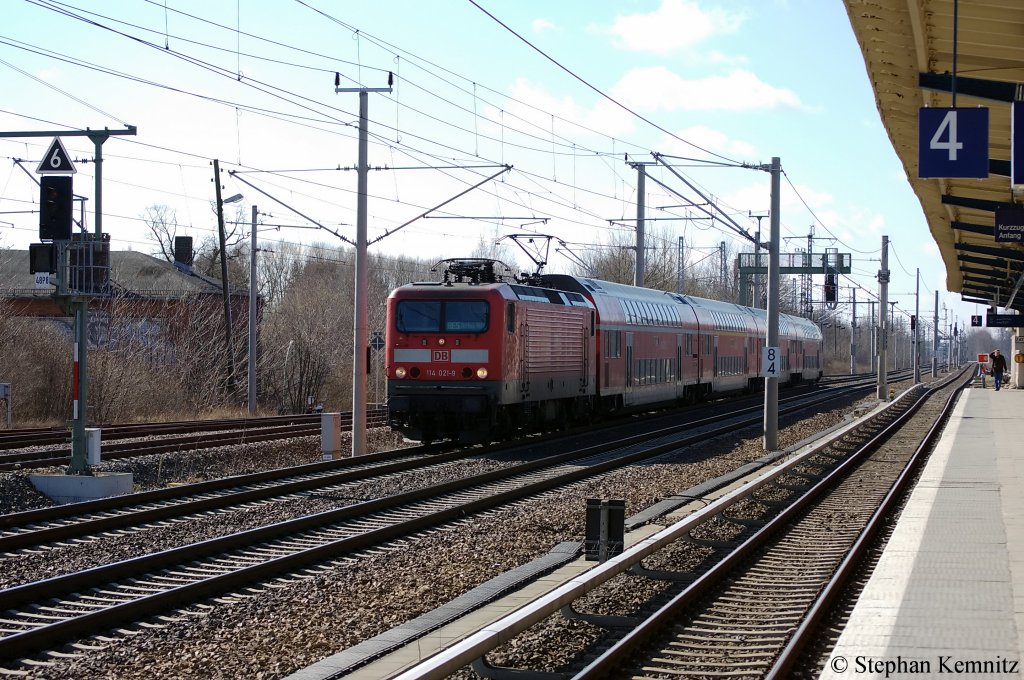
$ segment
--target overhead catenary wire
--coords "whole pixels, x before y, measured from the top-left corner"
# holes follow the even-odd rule
[[[575,183],[562,182],[552,183],[553,177],[547,176],[539,172],[531,172],[529,168],[521,167],[516,169],[521,171],[516,174],[521,177],[528,177],[533,186],[524,186],[525,180],[519,184],[519,189],[523,192],[523,196],[527,197],[533,201],[539,200],[552,201],[553,196],[555,199],[552,204],[546,212],[546,213],[553,209],[556,201],[559,209],[576,207],[579,202],[566,197],[564,193],[560,193],[560,189],[557,187],[570,188],[575,191],[579,186]],[[610,166],[614,169],[621,167],[618,163],[613,163],[610,156],[603,154],[596,154],[595,158],[598,158],[600,162]],[[593,194],[594,197],[598,197],[607,198],[607,194],[596,190]],[[589,225],[585,218],[576,222],[579,224],[588,224],[588,226],[595,226],[599,227],[599,225]],[[387,128],[392,132],[393,132],[397,135],[398,132],[397,125]],[[363,64],[361,59],[360,62],[349,62],[368,68],[372,67]],[[554,186],[554,191],[552,196],[544,196],[543,192],[551,192]],[[562,134],[556,135],[560,145],[564,135]],[[226,27],[226,29],[236,33],[237,27]],[[500,200],[500,196],[497,190],[492,193],[496,198]],[[557,129],[561,132],[563,127],[560,121]],[[168,149],[170,151],[177,153],[184,153],[180,151]],[[597,213],[590,214],[589,217],[594,218]],[[365,33],[362,34],[364,39],[368,39]],[[196,155],[195,158],[204,158],[200,155]],[[577,212],[578,215],[584,215],[584,212]],[[134,143],[138,140],[126,140]],[[792,186],[792,183],[787,175],[787,179]],[[635,205],[631,200],[628,205]],[[259,55],[254,55],[254,58],[259,58]],[[503,134],[505,130],[504,125],[502,128]],[[553,138],[553,136],[549,135],[549,140]],[[425,151],[421,150],[420,153],[426,153]],[[525,200],[521,203],[528,204]],[[483,86],[481,86],[481,91],[483,91]],[[714,226],[718,229],[718,224]],[[384,68],[379,70],[383,72]],[[63,3],[55,3],[59,5]],[[303,65],[299,67],[305,68]],[[426,140],[431,142],[434,140]],[[582,189],[580,190],[584,191],[587,189]],[[172,35],[177,40],[178,38]],[[577,153],[581,153],[578,150]]]

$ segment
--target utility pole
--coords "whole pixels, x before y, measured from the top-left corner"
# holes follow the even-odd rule
[[[218,159],[213,159],[215,191],[221,264],[222,286],[222,291],[224,303],[224,311],[227,363],[227,390],[231,400],[235,395],[233,333],[227,262],[225,226],[223,211],[223,204],[232,203],[242,199],[241,195],[237,194],[225,200],[222,199],[221,191],[219,161]]]
[[[678,237],[677,258],[678,262],[677,267],[677,293],[683,296],[685,289],[685,281],[684,277],[685,269],[685,261],[684,257],[685,253],[685,244],[683,235]]]
[[[769,215],[761,215],[763,214],[754,215],[752,211],[748,211],[748,217],[757,219],[758,225],[755,237],[754,249],[755,259],[755,266],[760,267],[760,260],[759,256],[761,244],[761,220]],[[750,307],[759,308],[761,299],[760,289],[761,283],[759,274],[753,274],[753,301]]]
[[[373,92],[391,93],[392,87],[382,88],[340,88],[336,77],[335,93],[357,92],[359,96],[359,126],[357,196],[357,228],[354,304],[352,415],[352,456],[358,456],[366,453],[366,407],[368,332],[368,303],[367,299],[368,277],[367,233],[368,159],[368,93]]]
[[[920,314],[920,271],[918,267],[916,271],[915,306],[915,322],[913,331],[913,354],[914,380],[915,384],[921,382],[920,361],[919,334],[918,329],[921,323]]]
[[[883,400],[888,400],[886,355],[887,347],[887,320],[883,309],[888,303],[888,286],[890,275],[888,268],[888,236],[882,235],[881,267],[877,276],[880,286],[879,313],[878,339],[877,347],[878,357],[877,368],[878,374],[877,383],[878,387],[877,398]]]
[[[892,353],[893,359],[893,367],[894,371],[898,370],[898,336],[896,331],[894,312],[896,302],[894,301],[889,302],[890,310],[890,316],[888,329],[889,333],[893,340],[893,349]]]
[[[856,343],[857,329],[857,309],[856,292],[857,288],[855,286],[851,289],[852,295],[852,313],[850,349],[851,347],[850,372],[851,376],[856,374],[856,365],[857,347]]]
[[[727,273],[726,250],[726,242],[722,241],[719,246],[720,272],[720,287],[723,292],[726,290],[727,282]]]
[[[870,366],[871,373],[877,371],[877,353],[878,349],[877,342],[877,327],[875,313],[875,301],[869,301],[870,311],[870,323],[869,344]]]
[[[768,275],[767,328],[766,348],[779,348],[779,287],[780,283],[779,262],[780,236],[780,186],[781,166],[780,157],[773,157],[770,168],[771,176],[770,245]],[[778,379],[765,375],[764,441],[764,449],[768,451],[778,450]]]
[[[249,286],[248,339],[248,406],[249,414],[254,416],[256,412],[256,298],[257,218],[257,206],[252,204]]]
[[[946,331],[945,362],[948,370],[951,360],[952,330],[949,318],[949,310],[944,303],[943,306],[943,326]]]
[[[645,198],[646,172],[644,163],[635,163],[638,174],[637,179],[637,209],[636,232],[636,251],[634,281],[634,286],[643,287],[645,280]]]
[[[933,319],[933,332],[932,351],[931,374],[932,378],[936,378],[938,373],[938,336],[939,324],[938,320],[939,298],[939,293],[936,289],[935,296]]]

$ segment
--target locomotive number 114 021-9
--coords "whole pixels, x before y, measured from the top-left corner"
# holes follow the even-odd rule
[[[426,369],[425,372],[428,377],[435,378],[452,378],[456,377],[456,373],[455,369]]]

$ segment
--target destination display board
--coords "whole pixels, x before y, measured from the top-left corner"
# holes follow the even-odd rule
[[[996,314],[990,313],[986,315],[986,326],[991,327],[1024,327],[1024,315],[1016,314]]]

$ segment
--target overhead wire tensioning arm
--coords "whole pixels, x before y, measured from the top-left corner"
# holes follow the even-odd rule
[[[286,208],[314,224],[318,227],[334,235],[343,241],[354,246],[354,242],[336,231],[325,226],[284,202],[239,176],[237,172],[229,170],[229,175],[238,180]]]
[[[503,169],[441,203],[432,208],[427,210],[393,229],[386,231],[385,233],[369,242],[367,245],[372,245],[414,222],[426,216],[430,213],[442,207],[488,182],[513,169],[511,165],[506,165]]]
[[[706,196],[694,185],[665,161],[661,154],[654,152],[652,154],[656,161],[667,169],[705,201],[711,204],[710,199]],[[730,216],[724,212],[720,215],[736,233],[749,241],[753,242],[754,238]],[[678,192],[655,179],[658,184],[675,194],[686,200],[688,200]],[[713,217],[713,213],[698,205],[694,205]]]

